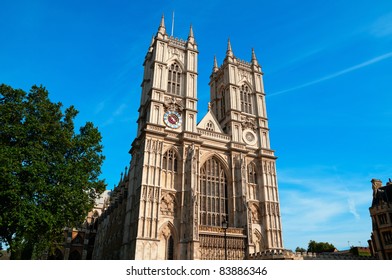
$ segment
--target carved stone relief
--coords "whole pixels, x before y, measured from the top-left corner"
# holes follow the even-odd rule
[[[242,128],[245,129],[250,129],[254,131],[255,131],[257,127],[256,124],[255,120],[251,118],[245,116],[241,116]]]
[[[173,97],[170,97],[166,96],[164,101],[164,105],[165,109],[171,111],[175,111],[180,112],[184,110],[184,107],[182,99],[177,98]]]
[[[161,200],[160,210],[163,215],[174,215],[175,209],[175,201],[173,196],[169,194],[167,194],[163,196]]]
[[[176,58],[183,63],[184,63],[184,53],[178,49],[177,48],[169,47],[168,48],[168,53],[169,59],[172,59],[174,57]]]

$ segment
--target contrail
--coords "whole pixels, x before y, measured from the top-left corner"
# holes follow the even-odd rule
[[[364,62],[345,69],[329,75],[323,77],[291,88],[266,95],[269,96],[274,96],[289,92],[303,88],[322,82],[328,80],[332,79],[345,74],[356,70],[376,63],[387,59],[391,57],[392,57],[392,52],[391,52],[384,54],[371,59]]]

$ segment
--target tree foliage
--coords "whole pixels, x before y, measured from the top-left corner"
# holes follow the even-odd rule
[[[335,246],[334,245],[327,242],[317,242],[313,240],[310,240],[308,246],[308,252],[319,253],[328,252],[332,252],[336,250]]]
[[[306,249],[305,249],[301,247],[299,247],[297,246],[295,250],[295,252],[306,252]]]
[[[29,93],[1,84],[0,89],[0,179],[0,240],[8,244],[12,259],[26,259],[37,258],[45,250],[56,242],[56,237],[62,237],[62,232],[65,226],[72,227],[79,225],[93,205],[95,199],[105,188],[105,182],[99,178],[104,157],[102,153],[101,136],[97,128],[90,122],[81,127],[79,133],[75,133],[73,120],[79,112],[72,106],[66,109],[64,114],[61,109],[62,103],[53,103],[49,100],[48,91],[43,87],[33,86]]]

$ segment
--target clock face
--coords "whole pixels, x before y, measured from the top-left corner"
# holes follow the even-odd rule
[[[182,118],[180,114],[178,112],[174,111],[167,111],[164,115],[164,121],[165,123],[168,127],[176,129],[176,128],[180,127],[180,126],[182,122]]]
[[[251,145],[255,145],[257,141],[256,135],[255,134],[252,130],[248,129],[245,129],[243,132],[243,139],[246,144]]]

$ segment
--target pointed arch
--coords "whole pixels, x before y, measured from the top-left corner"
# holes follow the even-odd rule
[[[169,64],[168,65],[168,75],[167,82],[168,80],[167,88],[167,92],[171,94],[177,95],[181,95],[183,84],[184,84],[183,79],[184,74],[183,76],[184,71],[183,70],[183,66],[179,61],[175,59]]]
[[[247,175],[248,183],[253,184],[257,184],[257,172],[256,163],[252,161],[252,162],[249,163],[247,167]]]
[[[261,212],[259,207],[254,203],[253,202],[250,206],[250,212],[252,223],[256,224],[260,224],[261,222]]]
[[[145,241],[143,244],[143,248],[144,252],[143,259],[146,260],[151,260],[151,256],[152,254],[151,249],[151,245],[149,241]]]
[[[172,57],[173,58],[168,59],[166,62],[168,66],[168,67],[173,64],[175,63],[178,64],[179,68],[180,67],[182,74],[185,70],[184,71],[185,67],[184,63],[180,60],[176,58]]]
[[[266,245],[265,239],[261,232],[259,230],[255,229],[254,228],[253,234],[253,238],[255,246],[255,252],[261,252],[265,250],[266,250],[266,248],[265,243]]]
[[[240,93],[241,111],[249,114],[253,114],[253,108],[254,100],[253,102],[254,95],[252,89],[252,87],[247,82],[243,82],[240,86],[239,89]]]
[[[177,235],[176,230],[172,222],[168,221],[161,226],[159,230],[159,234],[158,237],[160,241],[159,246],[159,259],[163,259],[170,260],[176,259],[176,245],[178,240],[178,236]]]
[[[165,150],[165,151],[162,156],[162,170],[172,171],[173,172],[177,172],[178,170],[179,154],[178,150],[173,146],[172,146]]]
[[[178,147],[171,145],[172,146],[168,146],[164,147],[163,152],[163,154],[167,152],[167,151],[171,149],[171,151],[172,149],[174,153],[175,151],[177,159],[182,160],[181,154],[180,153],[178,149]]]
[[[200,224],[210,226],[221,226],[223,220],[228,220],[228,185],[227,170],[220,159],[215,155],[214,155],[205,160],[200,169]]]
[[[252,84],[245,78],[241,79],[238,83],[240,86],[241,88],[241,86],[245,85],[251,90],[249,91],[253,93],[254,92],[254,88]]]
[[[217,153],[211,152],[213,153],[207,153],[203,154],[200,160],[200,166],[204,165],[207,160],[213,157],[221,164],[224,169],[227,176],[231,175],[230,174],[230,171],[229,166],[226,159],[221,155]]]
[[[175,211],[176,213],[177,203],[175,197],[172,193],[165,193],[167,194],[163,194],[162,199],[161,197],[160,210],[161,214],[165,215],[174,216]]]
[[[175,146],[169,146],[161,156],[161,169],[160,184],[162,188],[172,189],[176,189],[181,188],[181,184],[178,183],[179,178],[178,174],[180,173],[181,169],[181,162],[180,154]]]

